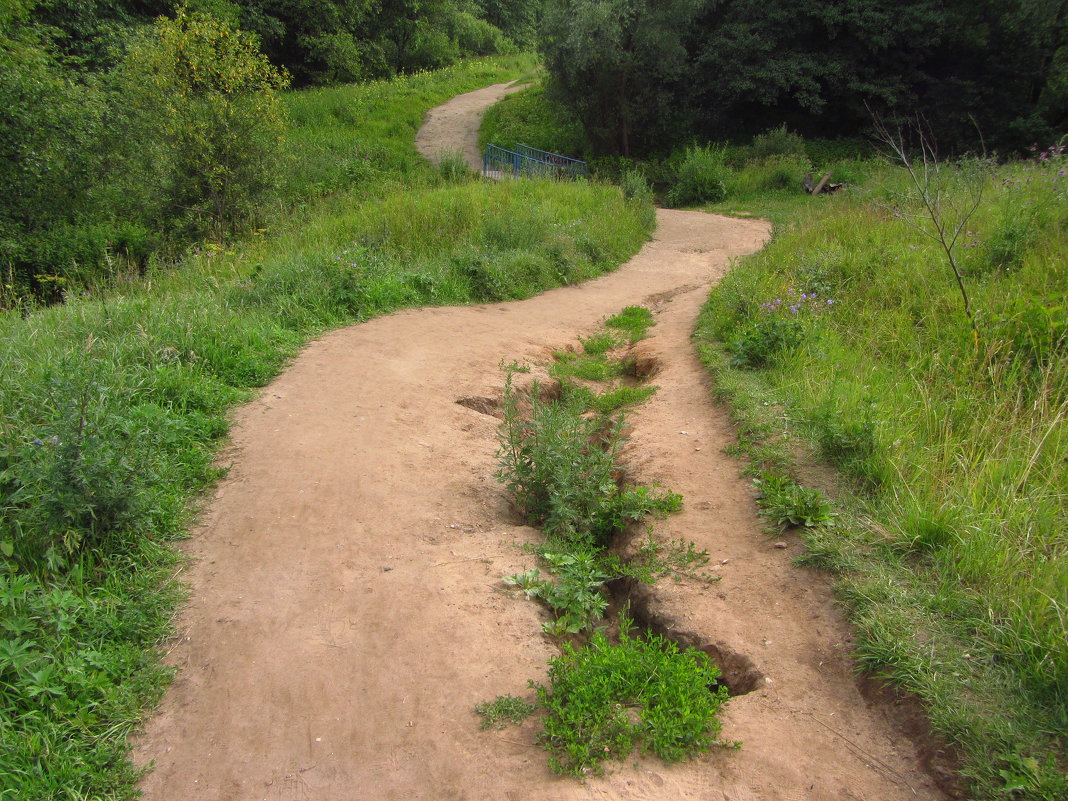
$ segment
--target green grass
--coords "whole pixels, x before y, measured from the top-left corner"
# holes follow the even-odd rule
[[[304,203],[243,242],[202,246],[174,265],[154,264],[145,276],[121,276],[55,307],[0,315],[0,495],[0,797],[45,799],[134,798],[136,773],[127,760],[128,736],[167,682],[156,650],[168,637],[179,591],[171,580],[177,556],[171,545],[189,526],[194,499],[219,476],[211,461],[228,428],[226,412],[272,378],[312,335],[403,307],[517,298],[608,271],[636,252],[648,234],[643,210],[613,187],[581,182],[558,187],[529,181],[450,183],[417,157],[411,137],[427,108],[460,91],[506,79],[526,68],[523,61],[491,60],[377,85],[297,93],[287,97],[294,124],[289,143],[295,161],[290,196]]]
[[[523,144],[544,150],[581,159],[587,154],[589,147],[581,124],[560,105],[550,101],[541,85],[535,85],[507,97],[486,112],[480,132],[480,147],[491,144],[507,149]]]
[[[786,211],[770,245],[735,268],[711,295],[696,334],[704,358],[740,420],[740,443],[759,470],[794,471],[796,442],[838,467],[848,491],[837,500],[844,512],[833,527],[805,528],[809,561],[840,573],[839,589],[858,631],[858,662],[921,698],[933,727],[959,750],[976,798],[1063,798],[1068,712],[1068,504],[1068,367],[1068,271],[1068,207],[1063,165],[1033,163],[998,168],[986,181],[984,198],[957,249],[982,340],[977,350],[953,275],[935,244],[892,216],[905,184],[891,170],[872,168],[873,181],[838,196],[810,199]]]

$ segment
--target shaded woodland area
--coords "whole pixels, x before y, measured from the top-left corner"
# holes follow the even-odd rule
[[[1065,46],[1068,5],[1064,0],[827,0],[663,0],[562,0],[547,5],[540,48],[552,78],[553,98],[571,107],[582,121],[596,152],[630,155],[666,150],[692,138],[720,140],[751,135],[784,124],[803,135],[825,138],[854,135],[870,128],[872,115],[922,115],[947,150],[994,148],[1006,155],[1064,134],[1068,123],[1068,50]]]

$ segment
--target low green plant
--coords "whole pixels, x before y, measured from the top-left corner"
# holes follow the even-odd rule
[[[619,574],[647,583],[652,583],[658,578],[669,576],[676,579],[687,578],[707,583],[719,581],[721,577],[702,570],[711,562],[707,550],[698,550],[692,541],[677,539],[665,543],[653,538],[651,531],[649,536],[636,550],[635,555],[624,562],[620,562],[616,570]]]
[[[785,123],[778,127],[769,129],[753,138],[752,145],[748,148],[747,155],[751,160],[763,160],[774,157],[787,156],[806,158],[806,145],[803,137],[799,134],[789,132]]]
[[[763,513],[771,522],[781,527],[813,527],[830,522],[833,517],[831,504],[820,490],[803,487],[788,477],[769,472],[765,472],[753,480],[758,491],[757,503]]]
[[[539,739],[549,752],[549,766],[557,773],[576,775],[602,772],[604,761],[625,759],[635,748],[654,754],[667,762],[676,762],[708,750],[715,744],[720,725],[716,715],[727,699],[727,688],[717,685],[719,671],[704,653],[691,648],[681,649],[674,643],[656,635],[631,636],[625,619],[618,643],[611,643],[603,633],[595,633],[586,647],[577,649],[566,643],[560,656],[551,659],[547,685],[536,685],[539,704],[545,708],[544,729]]]
[[[514,695],[507,694],[499,696],[492,701],[482,703],[475,706],[474,711],[482,717],[481,727],[483,730],[490,729],[504,729],[510,724],[519,725],[536,711],[537,707]]]
[[[554,620],[543,625],[545,631],[552,635],[576,634],[596,624],[602,617],[609,604],[603,586],[612,576],[605,571],[598,552],[590,548],[572,547],[562,551],[542,550],[541,555],[556,580],[541,579],[538,569],[504,578],[504,583],[522,589],[529,598],[542,601],[555,615]]]
[[[633,344],[647,336],[648,329],[655,324],[652,313],[648,308],[641,306],[627,306],[619,313],[605,320],[605,326],[619,331],[627,335],[630,343]]]
[[[616,480],[619,470],[619,454],[625,440],[623,415],[587,418],[581,410],[566,404],[543,400],[539,384],[533,385],[528,396],[530,408],[529,415],[521,415],[518,394],[508,374],[502,407],[504,416],[499,435],[500,441],[498,479],[505,484],[517,508],[532,522],[540,524],[548,535],[567,541],[602,546],[620,529],[649,514],[666,514],[681,506],[681,496],[649,487],[620,485]]]

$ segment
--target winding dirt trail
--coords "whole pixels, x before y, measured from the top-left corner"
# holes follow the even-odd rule
[[[733,440],[727,417],[709,401],[709,387],[688,339],[708,286],[724,273],[732,257],[758,250],[770,232],[764,222],[660,210],[657,235],[627,266],[597,280],[516,303],[406,311],[332,333],[313,343],[258,399],[239,410],[225,461],[233,465],[191,539],[190,597],[170,659],[181,671],[135,749],[139,763],[156,762],[141,784],[148,801],[380,801],[386,799],[631,799],[635,801],[857,799],[940,799],[912,744],[898,733],[882,710],[865,702],[851,673],[848,632],[823,580],[790,564],[796,545],[781,550],[761,532],[748,487],[722,449]],[[723,580],[713,585],[667,581],[644,600],[659,620],[719,650],[753,692],[733,698],[724,715],[723,738],[745,742],[740,751],[717,751],[681,766],[643,759],[582,782],[551,775],[531,723],[499,732],[480,731],[472,707],[501,693],[524,693],[528,678],[542,679],[554,647],[540,636],[540,608],[505,592],[499,577],[533,566],[518,546],[539,536],[515,520],[494,477],[497,419],[455,402],[462,397],[499,397],[502,360],[541,359],[628,304],[647,304],[658,320],[645,347],[661,364],[658,393],[632,418],[631,472],[684,493],[686,510],[657,525],[662,537],[686,537],[711,553]]]

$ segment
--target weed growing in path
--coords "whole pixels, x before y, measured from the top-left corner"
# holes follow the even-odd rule
[[[483,718],[481,725],[481,729],[504,729],[510,724],[520,724],[536,711],[537,707],[516,696],[510,695],[500,695],[493,701],[481,703],[475,706],[475,712]]]
[[[549,752],[550,766],[555,772],[576,775],[602,772],[603,761],[625,759],[636,747],[674,763],[710,749],[720,728],[716,715],[727,699],[727,689],[716,684],[720,672],[704,653],[690,648],[684,650],[657,635],[632,636],[627,630],[629,622],[624,620],[618,643],[613,644],[602,633],[596,633],[587,646],[577,649],[567,643],[559,657],[551,659],[547,686],[537,685],[539,703],[547,710],[541,740]]]

